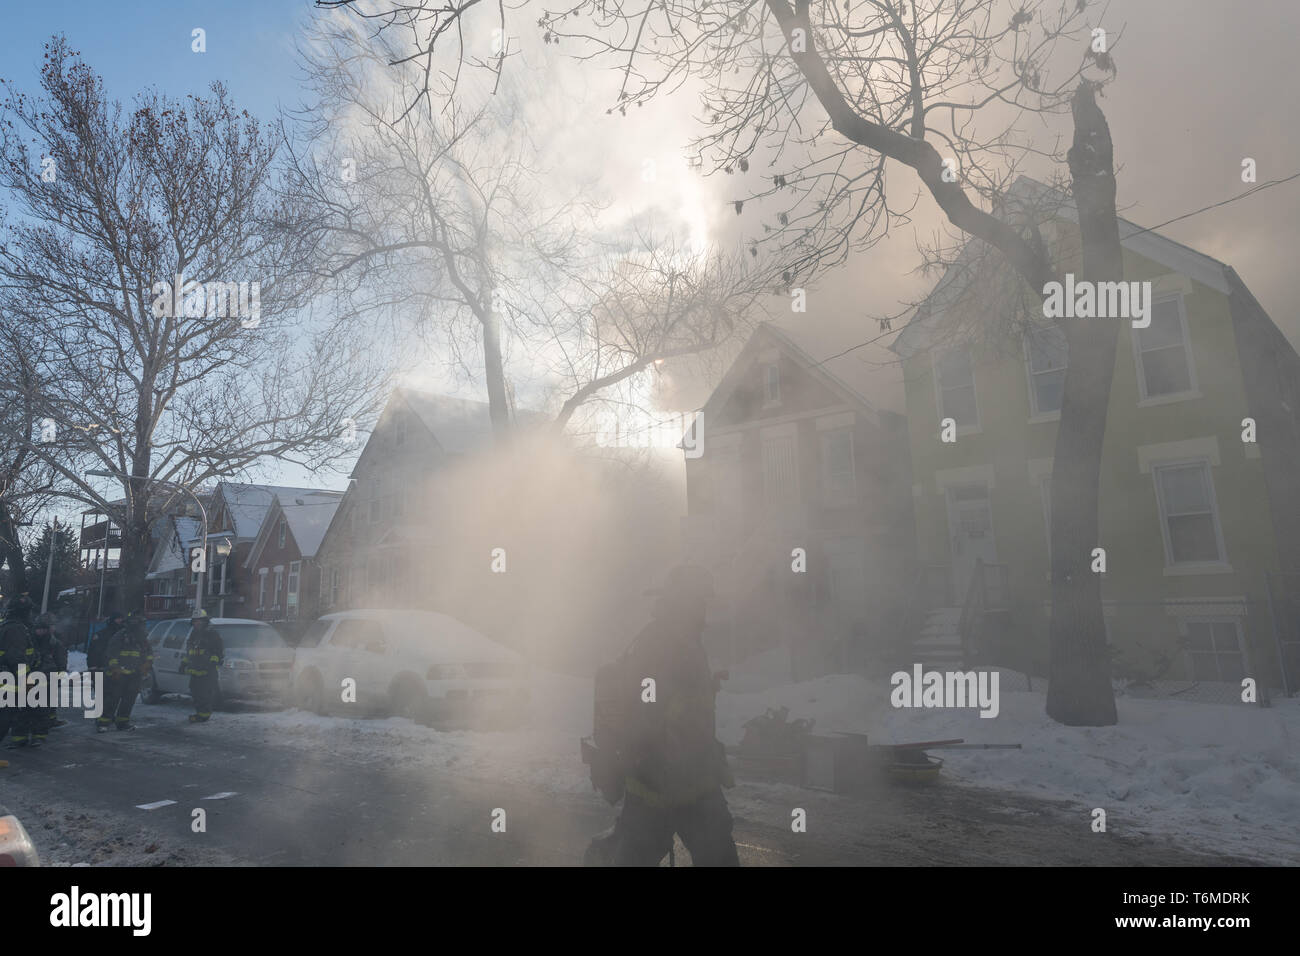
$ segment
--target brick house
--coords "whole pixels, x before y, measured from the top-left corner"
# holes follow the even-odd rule
[[[343,497],[343,491],[277,493],[244,562],[252,586],[245,616],[267,621],[290,624],[290,630],[300,621],[309,623],[319,615],[320,576],[317,554],[326,531]]]

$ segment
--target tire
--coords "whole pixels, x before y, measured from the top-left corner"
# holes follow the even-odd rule
[[[151,670],[148,677],[146,685],[142,687],[140,696],[145,704],[161,704],[165,697],[158,687],[156,673]]]
[[[326,715],[323,687],[320,676],[314,671],[307,671],[300,675],[294,684],[294,701],[298,708],[321,715]]]

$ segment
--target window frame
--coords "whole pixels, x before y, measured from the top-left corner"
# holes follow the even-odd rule
[[[857,503],[858,493],[856,478],[855,442],[854,429],[852,425],[823,429],[818,432],[823,505],[827,507],[841,507],[852,506]],[[838,495],[832,493],[830,482],[829,456],[828,452],[830,441],[839,436],[846,436],[848,440],[848,487],[844,492]]]
[[[1151,305],[1153,319],[1156,306],[1173,301],[1177,306],[1182,349],[1188,373],[1188,386],[1184,390],[1153,395],[1148,392],[1145,366],[1142,360],[1143,349],[1140,344],[1140,329],[1131,328],[1131,339],[1139,397],[1138,406],[1169,403],[1201,397],[1186,315],[1185,296],[1182,292],[1172,292],[1162,295],[1153,295]]]
[[[957,435],[977,434],[982,430],[982,419],[976,379],[974,357],[968,344],[950,346],[944,349],[931,350],[932,373],[935,385],[938,416],[940,422],[949,417],[953,417],[955,422]],[[970,371],[970,386],[975,416],[974,424],[963,424],[956,421],[955,416],[945,414],[943,395],[945,388],[942,383],[940,368],[940,359],[948,353],[959,351],[965,354]],[[958,386],[963,389],[968,386]]]
[[[1212,474],[1213,466],[1209,456],[1198,457],[1152,462],[1150,468],[1156,499],[1157,511],[1165,553],[1166,570],[1226,569],[1230,566],[1221,524],[1217,496]],[[1176,561],[1173,555],[1168,523],[1169,516],[1159,475],[1163,470],[1199,466],[1203,469],[1208,489],[1210,511],[1216,538],[1218,558],[1213,560],[1189,561]]]
[[[1035,377],[1059,371],[1068,373],[1069,363],[1068,338],[1065,343],[1065,364],[1059,369],[1051,369],[1035,372],[1032,366],[1032,352],[1030,339],[1033,332],[1022,334],[1022,341],[1029,397],[1030,423],[1060,420],[1060,408],[1044,411],[1039,408],[1037,392],[1035,385]],[[1065,339],[1065,330],[1058,322],[1033,330],[1037,332],[1044,333],[1056,331]],[[1063,379],[1062,388],[1062,401],[1064,383]]]
[[[1215,682],[1228,682],[1235,683],[1241,679],[1237,677],[1224,678],[1218,659],[1222,654],[1213,644],[1213,625],[1231,625],[1235,628],[1239,669],[1242,675],[1248,675],[1250,671],[1246,650],[1246,641],[1245,630],[1241,617],[1221,616],[1186,618],[1179,621],[1180,636],[1185,643],[1190,637],[1190,625],[1198,624],[1210,626],[1211,640],[1211,648],[1210,652],[1194,651],[1185,645],[1182,648],[1187,666],[1189,679],[1199,684],[1203,679],[1197,677],[1193,657],[1198,654],[1202,656],[1209,655],[1215,659],[1216,669],[1219,675]]]
[[[763,362],[763,407],[768,408],[782,405],[780,366],[779,361]],[[771,395],[775,384],[775,398]]]

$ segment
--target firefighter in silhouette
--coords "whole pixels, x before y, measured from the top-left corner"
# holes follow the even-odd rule
[[[26,593],[14,595],[7,603],[5,617],[0,626],[0,681],[11,684],[18,693],[23,695],[22,704],[26,702],[26,686],[41,663],[36,647],[35,637],[30,624],[33,608],[32,602]],[[0,706],[0,740],[6,731],[12,730],[11,747],[40,746],[45,736],[38,719],[38,712],[25,706],[20,706],[16,699],[13,706]],[[23,668],[23,680],[19,682],[20,668]]]
[[[672,850],[675,834],[680,836],[696,866],[737,866],[738,858],[732,835],[732,820],[721,788],[734,785],[722,746],[715,737],[715,700],[719,678],[711,671],[702,642],[707,602],[714,596],[707,570],[686,565],[672,569],[663,588],[647,593],[656,597],[652,621],[637,635],[624,656],[597,672],[595,730],[591,744],[584,743],[585,758],[592,766],[592,781],[611,803],[623,798],[623,808],[612,832],[593,841],[585,862],[626,866],[657,866]]]
[[[110,639],[106,651],[105,703],[103,711],[97,719],[97,732],[104,733],[112,726],[119,731],[131,731],[136,728],[129,719],[144,679],[152,666],[153,654],[147,639],[147,623],[142,614],[133,613],[127,617],[124,627]]]
[[[203,609],[196,609],[192,616],[192,625],[186,648],[185,668],[190,678],[190,691],[195,707],[195,713],[189,716],[190,723],[205,722],[209,720],[219,692],[218,668],[224,657],[224,648],[220,636],[211,626],[208,614]]]
[[[40,663],[41,672],[45,675],[51,698],[54,694],[55,676],[67,671],[67,650],[54,634],[54,618],[52,614],[42,613],[32,623],[34,647]],[[41,710],[37,725],[43,733],[66,722],[58,718],[55,703],[52,698],[48,707]]]

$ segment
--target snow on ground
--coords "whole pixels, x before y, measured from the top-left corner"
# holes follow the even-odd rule
[[[898,743],[960,738],[969,743],[1020,743],[1022,750],[933,751],[945,760],[943,775],[969,785],[1074,801],[1086,810],[1105,808],[1109,827],[1164,833],[1191,847],[1300,865],[1300,834],[1295,826],[1300,803],[1300,699],[1276,699],[1270,707],[1119,697],[1119,724],[1104,728],[1068,728],[1046,717],[1044,692],[1001,692],[999,716],[981,719],[977,710],[891,708],[888,685],[845,674],[736,694],[718,695],[719,738],[730,745],[741,740],[744,722],[771,707],[788,707],[788,719],[815,719],[814,733],[867,732],[872,743]]]
[[[813,718],[815,733],[866,732],[874,744],[961,738],[968,743],[1020,743],[1021,750],[942,751],[945,778],[967,785],[1077,803],[1085,827],[1095,806],[1106,809],[1110,828],[1165,835],[1195,849],[1300,865],[1300,835],[1294,827],[1300,792],[1300,700],[1278,699],[1272,708],[1119,697],[1119,725],[1105,728],[1069,728],[1046,717],[1044,691],[1001,692],[998,717],[980,718],[976,709],[892,709],[887,684],[849,675],[833,675],[796,683],[778,681],[779,661],[734,674],[717,698],[718,737],[729,746],[741,741],[744,722],[772,707],[788,707],[790,719]],[[558,793],[591,794],[588,770],[580,761],[578,740],[592,731],[592,680],[549,674],[534,679],[533,712],[523,728],[510,731],[441,731],[402,719],[324,717],[296,710],[273,713],[222,713],[213,721],[243,739],[276,744],[293,743],[364,761],[399,762]],[[183,719],[182,712],[171,706],[173,719]]]

